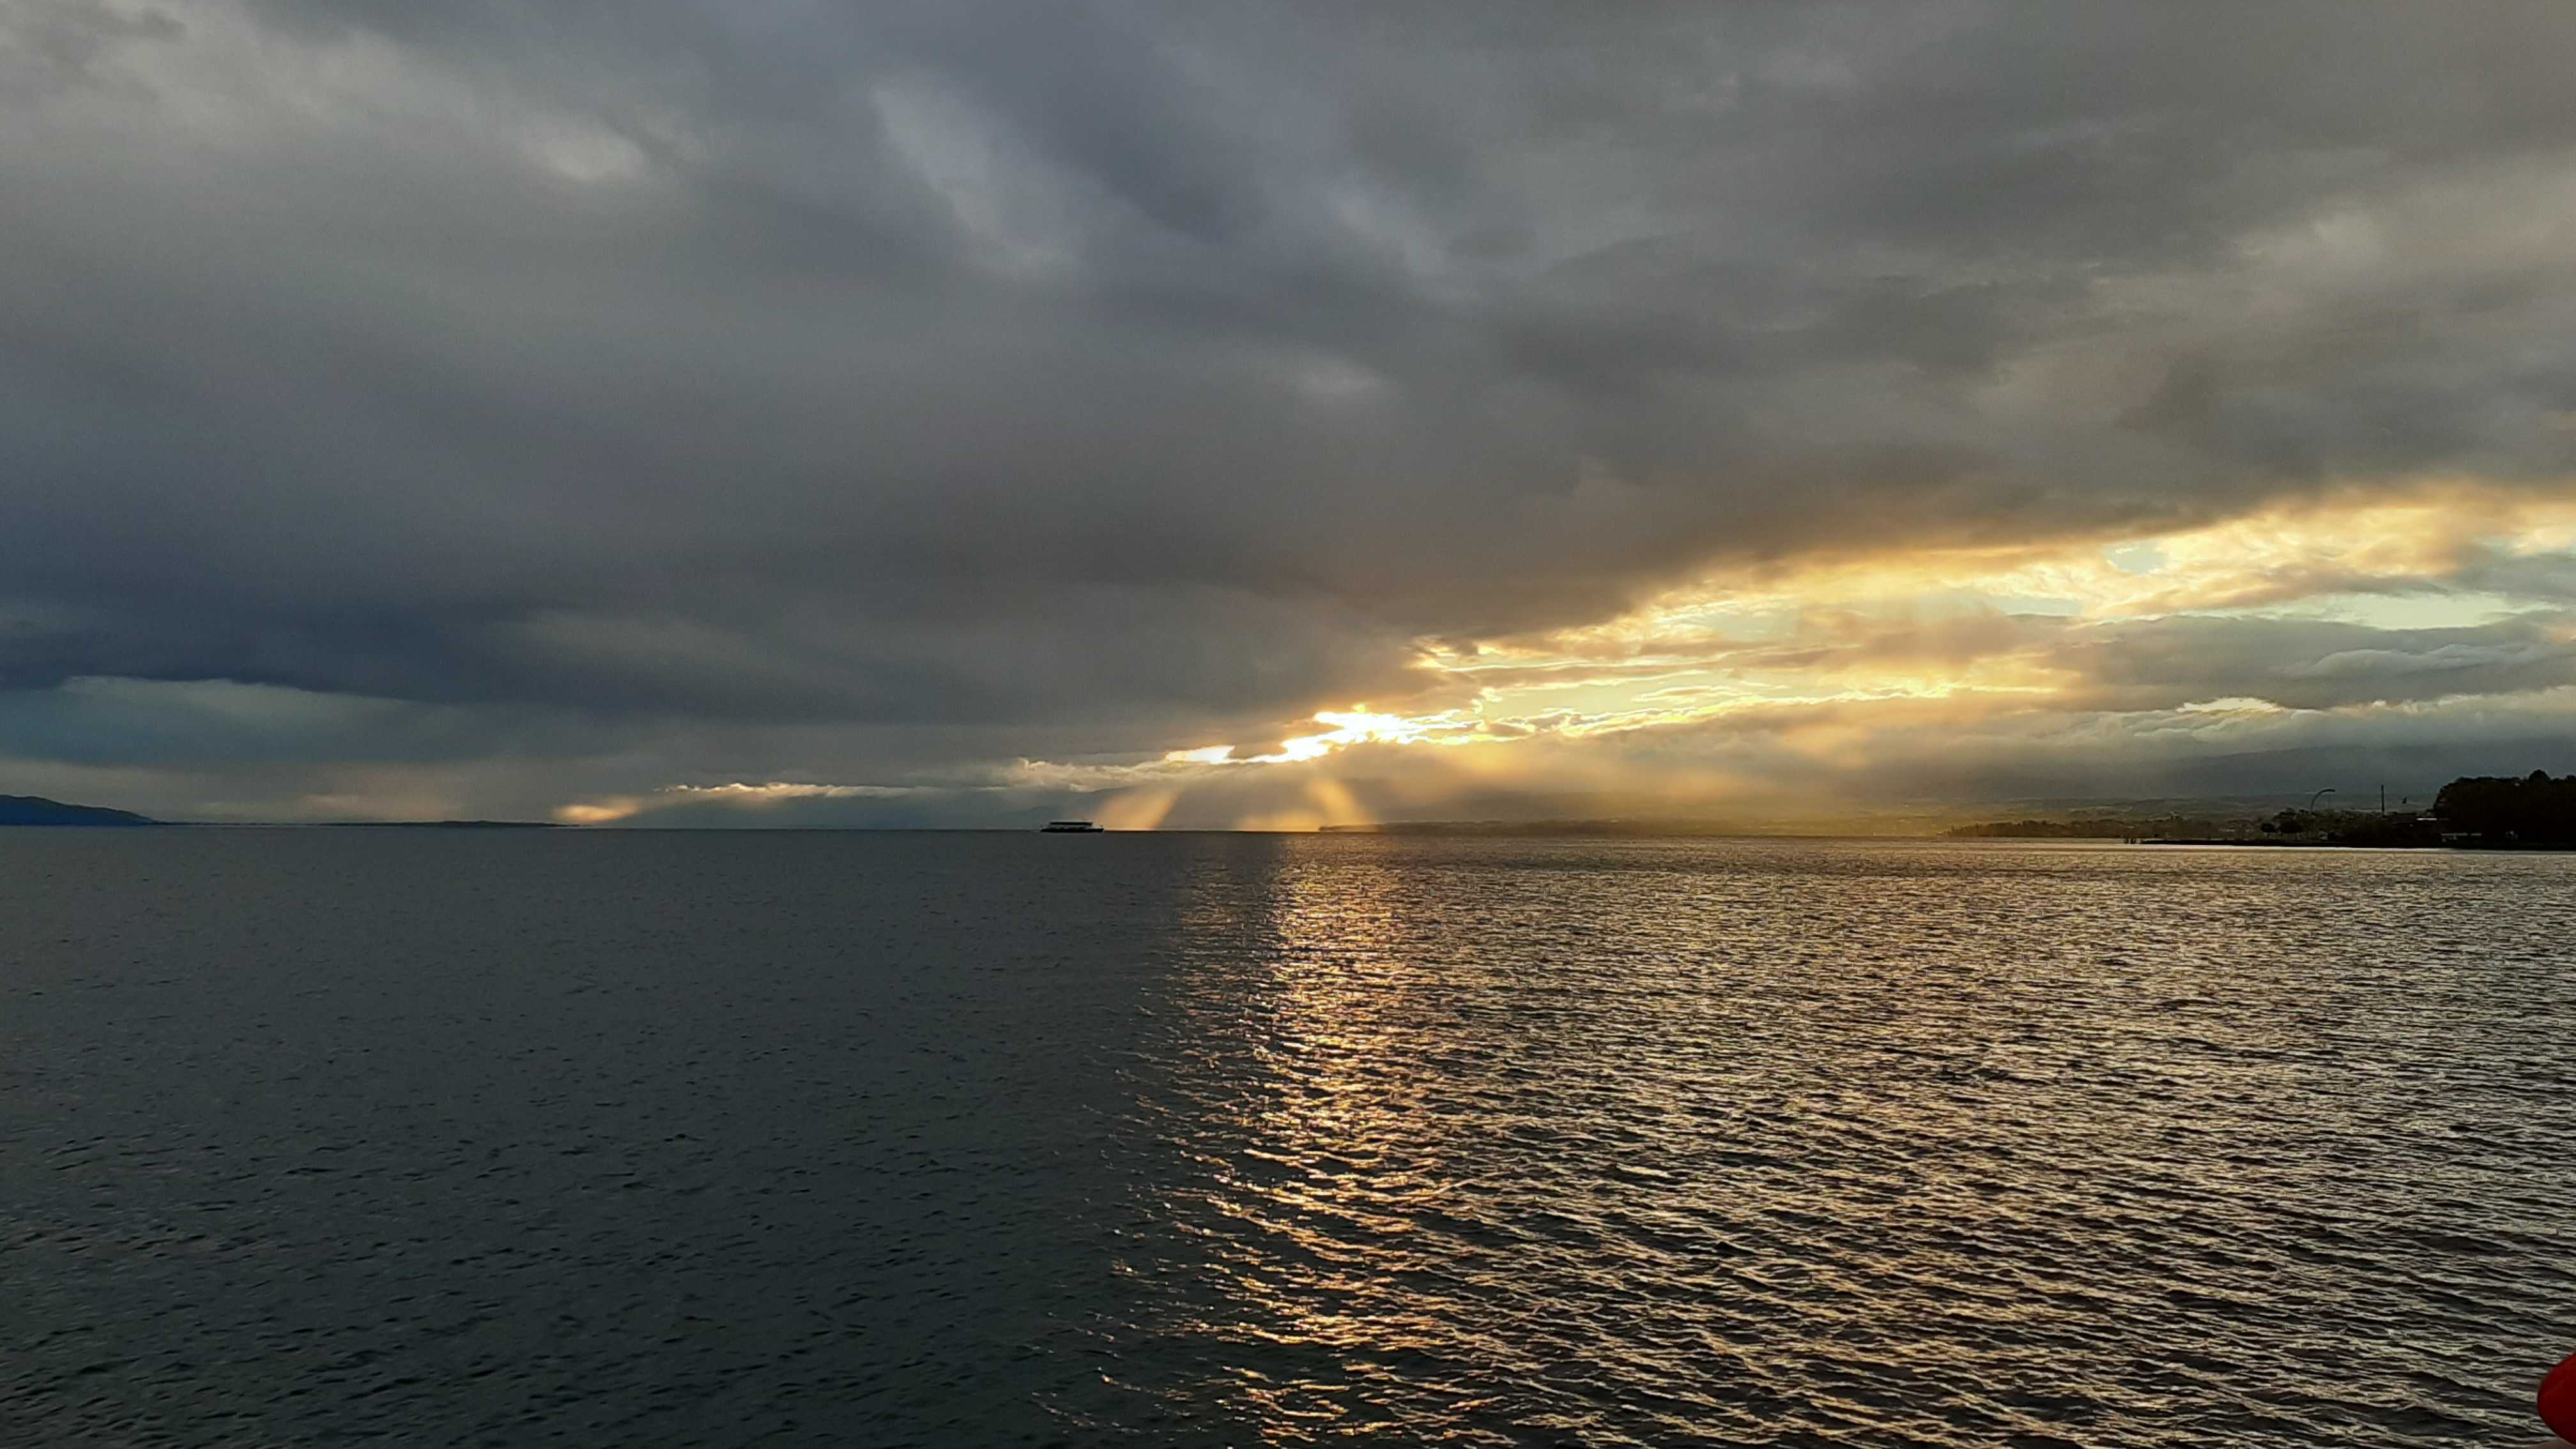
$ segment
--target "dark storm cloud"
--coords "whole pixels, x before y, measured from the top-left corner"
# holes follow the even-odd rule
[[[1579,624],[1704,564],[2211,517],[2330,482],[2445,470],[2541,487],[2576,461],[2576,264],[2568,260],[2576,11],[2521,4],[1699,6],[617,3],[25,0],[0,21],[0,509],[0,688],[42,692],[76,679],[220,680],[487,713],[495,752],[532,710],[653,736],[634,769],[670,767],[689,741],[765,774],[798,756],[692,731],[945,728],[1008,754],[1190,743],[1203,732],[1407,688],[1411,641]]]

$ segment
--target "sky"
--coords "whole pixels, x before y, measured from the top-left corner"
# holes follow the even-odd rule
[[[1116,825],[1293,828],[1380,820],[1645,813],[1757,822],[2018,800],[2428,790],[2456,774],[2576,766],[2576,7],[2553,2],[1708,4],[698,0],[10,0],[0,29],[0,788],[201,821],[501,817],[597,824],[1010,824],[1074,813]]]

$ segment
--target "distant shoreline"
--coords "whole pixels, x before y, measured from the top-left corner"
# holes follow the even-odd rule
[[[2358,842],[2323,840],[2207,838],[2149,838],[2126,842],[2146,846],[2214,846],[2265,849],[2292,848],[2370,850],[2562,853],[2576,848],[2576,844],[2545,842],[2490,842],[2473,839],[2417,843]]]

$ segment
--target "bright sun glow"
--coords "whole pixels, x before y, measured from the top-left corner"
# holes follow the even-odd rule
[[[1169,752],[1159,768],[1307,764],[1356,746],[1508,745],[1825,709],[1847,716],[1908,704],[1990,715],[2082,706],[2087,630],[2128,621],[2296,608],[2306,617],[2366,617],[2379,626],[2430,625],[2475,612],[2451,579],[2490,564],[2559,555],[2576,545],[2576,505],[2435,482],[2409,494],[2325,501],[2168,533],[1994,549],[1954,549],[1717,574],[1594,625],[1465,644],[1425,642],[1420,658],[1428,692],[1446,706],[1408,714],[1356,705],[1311,716],[1323,730],[1289,736],[1268,754],[1215,746]],[[2183,704],[2191,715],[2281,712],[2282,704],[2249,694]]]
[[[1332,726],[1327,732],[1285,739],[1278,755],[1263,758],[1284,761],[1312,760],[1346,746],[1368,742],[1407,744],[1419,740],[1432,725],[1428,722],[1387,713],[1370,712],[1363,703],[1346,712],[1322,711],[1313,716],[1315,722]]]
[[[2348,497],[2163,533],[1986,549],[1925,550],[1716,573],[1591,625],[1470,641],[1425,640],[1416,647],[1420,686],[1407,709],[1324,709],[1270,750],[1212,743],[1141,760],[1020,761],[992,781],[960,788],[1064,790],[1103,796],[1101,812],[1127,828],[1153,828],[1196,783],[1246,785],[1262,767],[1311,766],[1355,748],[1438,748],[1450,773],[1510,775],[1535,742],[1573,742],[1699,727],[1766,732],[1791,754],[1832,764],[1866,761],[1882,728],[1973,728],[2102,712],[2163,714],[2170,729],[2231,729],[2316,709],[2296,692],[2317,670],[2227,675],[2192,693],[2161,694],[2176,625],[2300,620],[2328,627],[2426,631],[2517,619],[2547,638],[2568,639],[2571,628],[2550,608],[2514,593],[2515,570],[2576,568],[2576,503],[2435,482],[2407,494]],[[1366,816],[1329,774],[1308,771],[1296,803],[1250,819],[1269,828],[1307,828]],[[808,796],[879,793],[881,787],[740,783],[665,790],[652,804],[697,797],[756,807]],[[637,814],[648,802],[617,796],[565,808],[558,817],[593,824]],[[2495,655],[2494,646],[2427,646],[2415,669],[2470,667]],[[1549,751],[1548,769],[1579,772],[1580,751]]]

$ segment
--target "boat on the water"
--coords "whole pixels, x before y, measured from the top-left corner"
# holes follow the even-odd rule
[[[1057,820],[1049,822],[1041,827],[1041,833],[1099,833],[1105,828],[1087,820]]]

